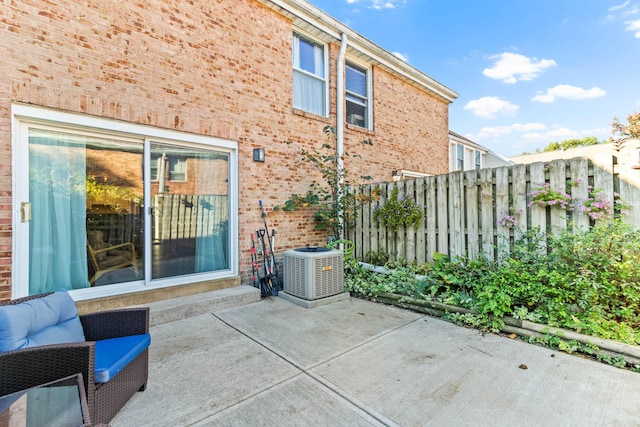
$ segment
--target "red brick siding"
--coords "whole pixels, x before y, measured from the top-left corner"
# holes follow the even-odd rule
[[[188,2],[177,0],[141,0],[133,2],[114,2],[109,0],[71,1],[24,0],[19,2],[3,2],[0,6],[0,114],[0,212],[0,300],[10,297],[12,236],[11,127],[10,102],[18,102],[199,134],[237,140],[239,148],[239,243],[241,270],[245,279],[250,271],[248,251],[250,233],[263,225],[257,200],[263,199],[268,212],[294,192],[305,192],[312,177],[308,167],[294,164],[301,148],[317,148],[323,140],[322,127],[335,121],[292,112],[291,58],[292,26],[290,20],[253,0],[199,0]],[[367,162],[351,166],[355,174],[364,169],[377,180],[389,180],[392,169],[409,169],[430,172],[447,172],[447,104],[377,68],[373,68],[375,133],[361,133],[350,126],[346,131],[346,147],[351,150],[362,137],[372,137],[375,147],[363,153]],[[314,230],[308,211],[269,215],[270,225],[277,229],[278,249],[323,243],[324,235]],[[252,148],[265,147],[266,163],[252,162]],[[331,62],[330,76],[334,76],[338,45],[330,46]],[[331,77],[331,115],[335,116],[335,78]],[[293,145],[280,144],[285,140],[296,141]]]

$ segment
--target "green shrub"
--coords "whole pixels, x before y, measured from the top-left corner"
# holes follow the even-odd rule
[[[428,268],[421,268],[421,279],[415,279],[416,266],[410,267],[401,263],[386,263],[390,267],[398,267],[386,276],[352,267],[345,281],[352,292],[366,296],[375,296],[382,292],[395,292],[415,298],[431,299],[462,307],[474,309],[478,313],[471,322],[469,316],[454,316],[456,321],[493,330],[502,328],[502,317],[506,315],[559,327],[567,328],[582,333],[632,344],[640,344],[640,233],[617,219],[607,222],[599,222],[592,229],[571,234],[568,230],[557,237],[548,237],[537,230],[529,232],[512,244],[509,256],[498,263],[481,257],[477,259],[459,258],[453,260],[443,254],[435,253],[433,264]]]

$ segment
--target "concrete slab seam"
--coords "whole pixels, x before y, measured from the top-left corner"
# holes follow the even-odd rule
[[[313,365],[306,369],[271,348],[260,340],[254,337],[220,317],[216,313],[212,312],[212,316],[264,348],[307,376],[340,397],[359,410],[386,426],[393,427],[399,427],[400,425],[375,410],[352,396],[332,383],[318,375],[310,371],[315,368],[372,342],[382,337],[427,317],[423,315],[372,337],[357,345],[345,351],[330,357]],[[225,410],[238,404],[239,402],[224,409]],[[277,384],[263,390],[264,391],[276,386]],[[262,391],[253,395],[254,396],[263,392]],[[242,400],[245,401],[252,396]]]
[[[277,382],[254,393],[243,398],[232,404],[226,406],[213,413],[209,414],[204,418],[201,419],[193,424],[197,424],[204,422],[213,417],[221,415],[235,407],[247,401],[248,401],[261,394],[275,388],[292,381],[300,376],[304,375],[304,372],[299,372],[289,377]]]

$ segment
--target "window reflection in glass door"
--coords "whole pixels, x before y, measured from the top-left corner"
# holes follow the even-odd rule
[[[229,204],[228,195],[229,157],[228,153],[166,144],[151,143],[151,161],[154,166],[151,184],[152,230],[152,279],[229,269]]]

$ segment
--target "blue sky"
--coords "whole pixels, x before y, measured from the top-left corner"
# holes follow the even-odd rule
[[[613,117],[625,119],[628,114],[640,110],[640,0],[319,0],[310,0],[311,3],[385,49],[403,58],[410,64],[461,95],[450,106],[450,129],[505,156],[518,155],[525,151],[532,152],[554,141],[591,136],[608,140]]]

